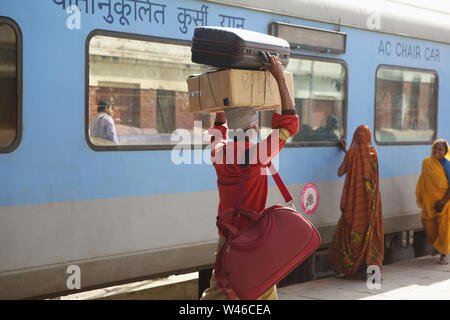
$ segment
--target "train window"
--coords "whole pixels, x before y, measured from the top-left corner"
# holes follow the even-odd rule
[[[388,66],[381,66],[377,69],[376,76],[375,121],[375,139],[378,144],[411,144],[430,143],[436,137],[437,111],[437,74],[432,71],[419,70]]]
[[[345,136],[346,126],[346,93],[347,73],[346,66],[340,62],[316,60],[305,58],[301,58],[291,57],[285,71],[292,71],[294,79],[295,106],[301,122],[298,134],[287,140],[287,145],[296,146],[321,146],[336,145],[341,138]],[[261,133],[264,138],[270,131],[271,125],[271,119],[273,111],[265,111],[261,113]]]
[[[183,139],[177,135],[181,132],[190,133],[191,144],[207,144],[211,141],[206,129],[213,125],[214,118],[212,114],[192,114],[189,110],[189,98],[186,79],[189,75],[202,73],[210,69],[209,67],[192,63],[189,43],[165,43],[135,36],[131,38],[123,38],[110,33],[106,34],[96,31],[88,41],[89,58],[88,71],[88,107],[86,123],[87,138],[94,150],[171,149]],[[186,131],[177,131],[182,128]]]
[[[0,112],[0,153],[10,152],[16,148],[20,141],[21,135],[21,87],[20,83],[21,79],[21,65],[20,61],[21,53],[21,34],[17,25],[8,19],[4,18],[0,18]]]

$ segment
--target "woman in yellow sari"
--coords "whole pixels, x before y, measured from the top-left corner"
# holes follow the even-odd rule
[[[450,200],[450,190],[449,186],[450,180],[450,149],[446,140],[439,139],[433,144],[431,156],[423,160],[422,165],[422,170],[416,188],[416,198],[418,207],[422,209],[422,222],[426,232],[428,244],[434,247],[441,255],[439,264],[448,264],[446,255],[450,253]]]

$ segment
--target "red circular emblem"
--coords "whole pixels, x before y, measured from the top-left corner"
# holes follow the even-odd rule
[[[309,184],[306,184],[302,191],[300,200],[302,208],[303,211],[307,214],[313,214],[317,208],[319,203],[319,192],[317,187],[312,183],[307,183]]]

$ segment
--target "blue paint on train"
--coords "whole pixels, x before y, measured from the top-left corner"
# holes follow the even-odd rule
[[[4,206],[108,198],[216,190],[216,180],[213,167],[209,165],[176,165],[171,162],[171,151],[120,151],[97,152],[90,149],[85,140],[85,52],[86,38],[91,31],[101,29],[186,40],[192,39],[193,24],[184,26],[179,15],[186,9],[200,11],[205,2],[191,1],[153,1],[157,4],[166,5],[164,22],[144,22],[130,14],[128,18],[129,25],[121,25],[120,16],[115,13],[113,23],[107,23],[107,11],[98,10],[93,14],[90,8],[86,14],[84,3],[98,3],[102,1],[81,1],[81,28],[70,30],[66,25],[69,15],[53,0],[37,1],[16,0],[1,2],[1,15],[14,19],[22,30],[23,38],[23,135],[19,147],[11,153],[0,154],[0,206]],[[348,94],[347,137],[349,142],[357,125],[364,123],[369,125],[373,133],[374,114],[375,72],[379,64],[406,66],[434,70],[438,73],[440,83],[449,83],[448,65],[449,47],[443,44],[413,39],[406,41],[401,37],[347,28],[341,29],[348,34],[347,51],[344,55],[314,54],[318,56],[342,59],[348,66]],[[330,181],[338,180],[336,171],[344,156],[337,147],[285,148],[280,155],[280,173],[287,184]],[[414,145],[410,146],[376,146],[379,152],[381,177],[416,175],[420,172],[421,160],[430,154],[430,145]],[[207,3],[208,25],[219,25],[222,19],[235,18],[234,23],[244,23],[245,28],[265,33],[270,21],[287,21],[285,17]],[[404,43],[422,48],[421,60],[395,54],[395,43]],[[438,106],[442,115],[450,98],[448,90],[440,89]],[[450,138],[450,130],[443,116],[438,120],[438,136]],[[323,23],[304,21],[292,18],[288,22],[309,26],[333,28]],[[425,59],[425,48],[432,48],[439,51],[439,59]],[[391,55],[380,53],[380,42],[392,44]],[[293,53],[305,54],[302,50]]]

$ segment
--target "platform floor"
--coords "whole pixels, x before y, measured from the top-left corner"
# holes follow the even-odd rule
[[[408,300],[412,299],[417,300],[450,300],[450,264],[446,265],[439,265],[439,256],[427,256],[383,266],[381,273],[382,281],[379,289],[369,289],[365,280],[350,280],[340,276],[336,277],[331,277],[284,287],[278,289],[278,296],[280,300]]]

